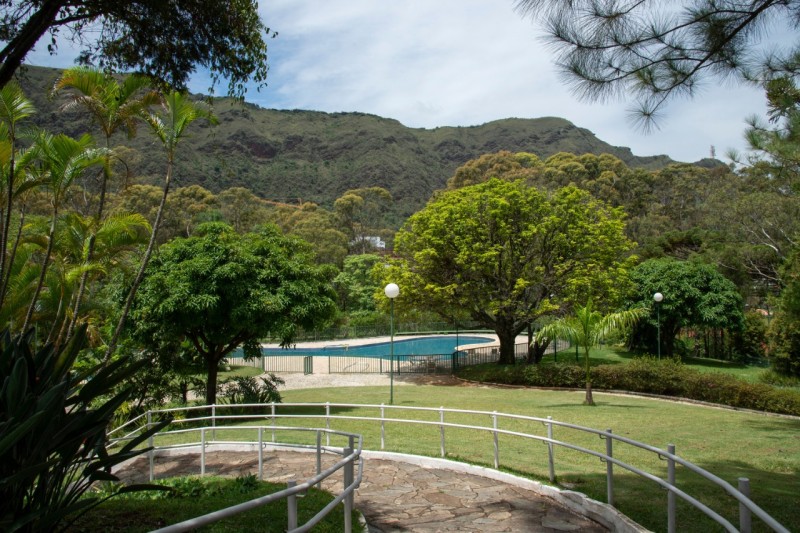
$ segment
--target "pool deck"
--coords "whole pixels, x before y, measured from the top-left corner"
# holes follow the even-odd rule
[[[360,346],[372,344],[388,343],[391,342],[391,337],[387,336],[353,339],[325,340],[297,343],[292,346],[299,349],[307,348],[310,349],[327,347],[332,346]],[[493,338],[493,341],[489,343],[459,345],[460,350],[470,347],[499,345],[499,341],[496,334],[490,333],[464,333],[459,335],[461,337],[473,337],[477,336]],[[434,336],[446,336],[455,337],[458,335],[452,334],[447,335],[433,334],[419,334],[415,335],[395,335],[394,340],[396,341],[423,338]],[[281,348],[280,344],[274,343],[263,343],[261,348],[270,348],[274,349]],[[527,342],[527,336],[518,336],[516,343],[522,343]]]
[[[281,388],[287,390],[303,388],[389,385],[390,377],[387,373],[378,372],[374,369],[366,372],[329,373],[329,367],[330,359],[328,355],[312,355],[313,361],[313,373],[299,376],[295,373],[277,371],[273,373],[283,378],[287,384]],[[351,347],[385,343],[389,343],[391,338],[386,336],[368,338],[331,340],[297,343],[294,347],[298,349],[316,349],[331,346],[346,346]],[[496,334],[482,333],[463,333],[460,337],[487,337],[493,339],[492,342],[475,344],[459,344],[457,348],[462,349],[474,347],[487,347],[500,346]],[[449,336],[455,339],[456,335],[421,334],[395,336],[395,341],[430,337],[435,336]],[[415,384],[419,381],[409,377],[401,380],[400,375],[406,373],[398,373],[394,379],[397,384]],[[262,343],[262,348],[281,348],[277,343]],[[516,344],[527,342],[527,336],[517,336]],[[292,350],[287,350],[286,355],[292,355]],[[332,354],[341,358],[342,354]]]

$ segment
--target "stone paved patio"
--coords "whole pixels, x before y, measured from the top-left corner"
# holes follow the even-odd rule
[[[476,475],[419,466],[399,461],[365,458],[363,479],[354,503],[368,522],[370,532],[444,532],[455,531],[478,532],[551,532],[580,531],[589,533],[607,531],[604,527],[567,509],[557,502],[538,493]],[[314,454],[283,451],[266,455],[264,459],[264,479],[283,483],[290,479],[305,480],[313,475],[315,466]],[[256,452],[206,452],[206,474],[233,476],[258,473],[258,460]],[[156,463],[156,478],[200,473],[199,454],[186,454],[158,457]],[[118,472],[123,479],[129,482],[147,481],[147,458],[142,456]],[[338,473],[322,485],[328,491],[342,488],[342,475]],[[336,456],[325,455],[323,467],[334,464]]]

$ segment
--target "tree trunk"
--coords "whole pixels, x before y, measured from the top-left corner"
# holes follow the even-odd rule
[[[585,345],[584,350],[585,367],[586,377],[586,394],[584,402],[583,401],[584,405],[595,406],[593,399],[592,392],[591,369],[589,354],[589,347]]]
[[[40,293],[44,283],[48,266],[54,245],[55,232],[58,208],[54,206],[48,240],[48,245],[42,262],[40,274],[34,294],[26,314],[21,331],[23,333],[26,331],[29,325]]]
[[[510,326],[502,327],[502,325],[498,324],[495,330],[500,342],[500,356],[497,364],[515,364],[515,343],[517,332]]]
[[[542,340],[535,338],[532,345],[530,345],[528,353],[528,364],[536,364],[540,363],[550,343],[549,339]]]
[[[41,4],[36,12],[30,17],[17,34],[4,48],[0,57],[0,87],[4,86],[12,79],[14,74],[28,53],[53,24],[61,8],[67,3],[63,0],[49,0]]]
[[[584,402],[584,405],[593,406],[595,405],[592,394],[592,384],[590,378],[586,383],[586,393]]]
[[[216,351],[214,350],[204,354],[203,355],[207,363],[207,375],[206,398],[206,405],[214,405],[216,402],[216,398],[219,362],[220,360],[217,356]]]
[[[167,171],[162,196],[154,223],[152,229],[151,236],[148,245],[136,276],[130,290],[117,325],[113,335],[106,350],[104,357],[105,362],[109,361],[115,349],[124,326],[138,288],[143,279],[145,270],[153,251],[163,215],[164,208],[169,190],[173,167],[173,161],[171,157],[168,161]]]
[[[92,261],[96,244],[96,234],[100,227],[102,219],[104,208],[107,185],[109,180],[109,174],[110,156],[106,154],[103,169],[103,174],[97,212],[93,230],[89,238],[88,247],[85,259],[86,266]],[[65,345],[72,337],[79,318],[79,313],[87,282],[89,273],[88,269],[82,273],[72,314],[64,341]],[[106,149],[110,151],[110,139],[106,136]]]

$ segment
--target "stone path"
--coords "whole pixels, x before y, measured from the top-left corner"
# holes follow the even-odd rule
[[[572,512],[553,500],[531,491],[476,475],[423,467],[399,461],[365,458],[364,475],[355,499],[356,506],[368,522],[370,532],[385,533],[402,531],[415,532],[441,532],[456,531],[479,532],[553,532],[577,531],[594,533],[608,531],[603,526]],[[304,480],[312,476],[315,468],[315,454],[282,451],[266,455],[264,459],[264,478],[270,481],[284,482],[290,479]],[[235,476],[258,473],[257,453],[252,452],[206,452],[206,474]],[[156,478],[200,473],[199,454],[182,454],[156,458]],[[141,457],[118,472],[122,479],[131,482],[147,481],[147,458]],[[323,488],[333,491],[342,488],[342,477],[340,472],[323,484]],[[335,462],[336,456],[325,455],[323,468]]]

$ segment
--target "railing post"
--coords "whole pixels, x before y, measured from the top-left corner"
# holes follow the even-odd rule
[[[276,439],[275,433],[276,417],[275,419],[276,411],[276,407],[274,401],[271,405],[271,417],[272,435],[271,443],[275,443]]]
[[[263,427],[258,427],[258,464],[259,480],[263,481],[263,452],[264,448],[263,443]]]
[[[154,479],[154,438],[152,434],[148,439],[148,446],[152,449],[148,452],[149,464],[149,480],[152,482]],[[147,429],[149,430],[152,426],[152,413],[149,409],[147,412]]]
[[[440,453],[442,458],[444,458],[446,454],[445,449],[445,429],[443,424],[444,422],[444,410],[443,406],[440,406]]]
[[[216,441],[216,433],[215,429],[216,423],[216,404],[215,404],[211,406],[212,412],[212,441]]]
[[[297,497],[295,493],[287,497],[287,515],[288,517],[287,530],[291,531],[297,528],[298,517],[297,516]],[[287,483],[287,488],[292,488],[296,486],[296,480],[289,480]]]
[[[321,431],[317,429],[316,434],[316,473],[318,476],[321,472]],[[317,488],[321,490],[321,481],[317,484]]]
[[[201,476],[205,476],[205,466],[206,444],[206,428],[201,428]]]
[[[613,463],[611,459],[613,456],[613,438],[609,435],[605,437],[606,445],[606,452],[607,460],[606,458],[607,492],[607,501],[608,505],[613,506],[614,502],[613,475]],[[612,431],[610,428],[605,431],[611,435]]]
[[[746,505],[740,502],[739,505],[739,511],[740,533],[751,533],[751,511]],[[750,489],[749,478],[738,478],[738,488],[741,493],[749,499],[750,495]]]
[[[668,533],[675,533],[676,529],[676,494],[671,490],[668,491]],[[667,459],[668,475],[667,483],[671,486],[675,486],[675,462],[672,457],[675,453],[675,444],[668,444],[667,450],[670,455]]]
[[[345,533],[351,533],[352,529],[352,515],[354,498],[353,491],[350,491],[344,499],[344,529]],[[350,488],[353,483],[354,477],[354,468],[353,461],[351,458],[344,466],[344,470],[343,474],[344,478],[344,490]],[[346,448],[344,451],[344,456],[347,457],[353,453],[353,448]]]
[[[385,446],[385,408],[383,402],[380,407],[381,429],[380,431],[381,435],[381,450],[384,450]]]
[[[553,436],[553,430],[552,423],[548,422],[547,425],[548,450],[549,470],[549,479],[551,483],[555,483],[554,450],[552,442]],[[547,418],[549,422],[552,420],[552,416],[548,416]]]
[[[326,416],[326,428],[328,431],[326,434],[326,446],[330,446],[330,432],[329,434],[330,428],[330,402],[326,402],[326,408],[325,406]]]
[[[494,468],[499,470],[499,446],[498,435],[497,431],[498,427],[497,411],[493,411],[492,417],[493,427],[494,458]]]

